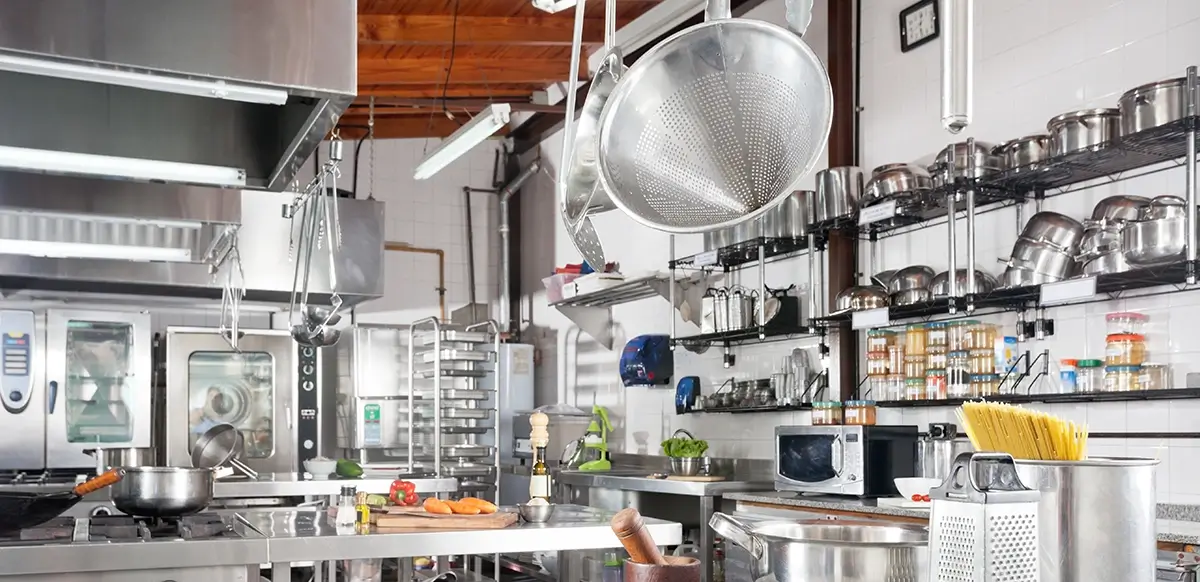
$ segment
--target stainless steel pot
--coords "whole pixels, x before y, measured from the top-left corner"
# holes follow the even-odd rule
[[[934,297],[949,297],[949,271],[944,271],[934,276],[929,287]],[[976,288],[975,293],[987,293],[995,289],[997,285],[997,279],[988,273],[977,269],[975,272],[976,276]],[[957,285],[960,293],[967,293],[971,291],[967,289],[968,279],[966,269],[957,269],[956,273]]]
[[[1126,272],[1133,268],[1127,261],[1122,250],[1118,249],[1117,250],[1097,256],[1084,263],[1081,269],[1081,273],[1085,276],[1090,276]]]
[[[1049,275],[1018,267],[1008,267],[1001,277],[1000,284],[1001,288],[1007,288],[1028,286],[1061,281],[1065,277],[1060,277]]]
[[[1186,200],[1178,196],[1166,195],[1154,197],[1148,206],[1142,209],[1137,220],[1152,220],[1166,218],[1184,218],[1186,215]]]
[[[843,290],[835,299],[835,313],[866,310],[889,306],[890,300],[887,290],[883,287],[871,285],[859,285]]]
[[[1120,135],[1120,123],[1121,115],[1119,110],[1110,108],[1097,108],[1070,112],[1052,118],[1047,124],[1047,129],[1051,137],[1051,153],[1056,156],[1097,146],[1117,139]]]
[[[1103,199],[1094,206],[1090,219],[1094,221],[1127,221],[1140,219],[1143,210],[1151,204],[1151,199],[1145,197],[1128,195],[1115,195]]]
[[[891,280],[899,270],[883,270],[871,276],[872,283],[882,287],[887,287]]]
[[[1055,277],[1060,279],[1070,277],[1076,264],[1074,252],[1061,251],[1046,244],[1019,237],[1013,248],[1010,258],[1004,263],[1009,267],[1015,267]]]
[[[808,212],[808,197],[816,195],[811,191],[800,190],[784,198],[782,202],[763,215],[762,236],[770,238],[783,238],[800,239],[807,236],[810,219]]]
[[[948,423],[933,423],[928,426],[928,431],[919,437],[917,445],[917,475],[925,478],[944,479],[948,476],[954,461],[959,454],[974,451],[968,438],[958,436],[956,424]]]
[[[702,236],[704,249],[706,251],[718,249],[736,244],[733,238],[733,227],[729,228],[723,228],[704,232]]]
[[[877,522],[848,520],[771,521],[747,524],[723,513],[714,513],[708,524],[726,539],[747,550],[754,560],[754,574],[756,578],[770,574],[778,582],[927,582],[929,574],[928,532],[924,527],[912,525],[883,525]]]
[[[1124,93],[1118,102],[1122,134],[1127,135],[1166,124],[1183,118],[1186,113],[1186,78],[1180,77],[1139,86]]]
[[[864,178],[862,169],[854,166],[839,166],[816,172],[816,186],[811,218],[815,224],[838,218],[856,215],[863,192]]]
[[[1082,223],[1068,216],[1056,212],[1044,211],[1035,214],[1027,221],[1022,231],[1021,236],[1032,241],[1044,243],[1060,251],[1074,253],[1083,234],[1084,227]]]
[[[933,187],[933,179],[925,168],[912,164],[902,163],[882,165],[874,169],[864,189],[861,203],[863,207],[895,197],[902,196],[919,199]]]
[[[981,141],[952,143],[939,152],[931,169],[934,186],[941,186],[949,183],[955,178],[979,178],[1003,169],[1000,157],[994,153],[995,144]]]
[[[196,513],[208,507],[213,497],[214,472],[210,469],[175,467],[126,467],[124,479],[111,487],[111,498],[117,509],[129,515],[147,517],[174,517]]]
[[[914,288],[894,293],[890,295],[890,301],[891,305],[901,306],[919,303],[931,300],[933,296],[932,292],[924,288]]]
[[[899,270],[894,275],[889,281],[888,286],[888,291],[893,294],[914,289],[928,289],[935,274],[932,268],[922,265],[913,265]]]
[[[1181,216],[1132,222],[1127,224],[1120,235],[1125,260],[1131,265],[1137,267],[1148,267],[1173,263],[1183,259],[1186,249],[1186,219]]]
[[[111,468],[126,467],[156,466],[157,462],[155,449],[150,447],[125,447],[121,448],[88,449],[83,451],[96,459],[96,468],[98,476]]]
[[[1007,141],[995,147],[993,152],[999,159],[1001,169],[1020,172],[1035,169],[1034,165],[1045,160],[1050,157],[1050,136],[1046,134],[1035,134]]]
[[[1158,460],[1139,458],[1094,458],[1075,462],[1018,460],[1015,467],[1023,484],[1040,491],[1038,540],[1040,551],[1040,581],[1045,582],[1091,582],[1099,580],[1128,581],[1154,579],[1156,556],[1156,503],[1155,470]]]
[[[1080,242],[1077,259],[1082,262],[1086,262],[1105,254],[1121,250],[1121,232],[1127,222],[1118,220],[1108,221],[1089,221],[1085,221],[1085,230]]]
[[[761,237],[763,232],[762,223],[760,217],[755,219],[744,221],[732,227],[733,229],[733,243],[735,244],[747,241]]]

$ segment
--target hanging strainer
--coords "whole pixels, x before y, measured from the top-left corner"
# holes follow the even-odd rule
[[[832,120],[832,92],[827,73],[815,53],[799,38],[810,17],[811,0],[788,0],[789,31],[766,22],[731,18],[728,0],[709,0],[706,13],[708,21],[672,36],[639,58],[610,96],[602,115],[599,136],[600,181],[615,204],[638,222],[671,233],[692,233],[730,226],[757,216],[792,193],[794,183],[811,171],[825,148]]]

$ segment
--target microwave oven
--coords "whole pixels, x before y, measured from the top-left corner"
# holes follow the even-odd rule
[[[894,478],[916,476],[917,426],[824,425],[820,426],[777,426],[775,432],[775,485],[777,490],[873,497],[897,495]]]

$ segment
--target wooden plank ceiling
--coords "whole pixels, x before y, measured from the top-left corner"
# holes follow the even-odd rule
[[[375,136],[381,138],[446,137],[489,102],[521,104],[529,111],[532,95],[548,85],[568,79],[574,9],[551,15],[534,8],[529,0],[358,0],[358,69],[359,97],[341,118],[342,136],[360,137],[367,124],[369,97],[376,99]],[[603,1],[593,0],[587,2],[584,34],[585,52],[603,45]],[[617,5],[618,27],[641,15],[660,0],[618,0]],[[586,78],[586,64],[581,64],[580,78]]]

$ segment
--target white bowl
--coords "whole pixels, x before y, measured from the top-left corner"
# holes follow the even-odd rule
[[[307,472],[311,474],[314,480],[327,480],[332,473],[336,470],[336,461],[332,460],[321,460],[311,459],[304,461],[304,467]]]
[[[943,482],[939,479],[914,477],[910,478],[895,478],[894,482],[901,497],[906,500],[911,500],[913,495],[917,494],[922,495],[928,495],[931,489],[938,486]]]

